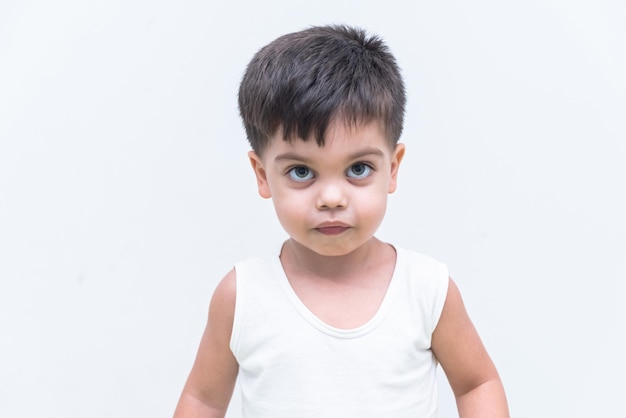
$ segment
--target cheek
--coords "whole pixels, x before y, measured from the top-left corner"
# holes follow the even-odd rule
[[[354,207],[360,214],[364,218],[366,218],[374,222],[379,218],[383,217],[386,211],[387,205],[387,198],[388,194],[382,188],[378,188],[372,193],[364,193],[359,196],[359,201]]]
[[[382,219],[386,211],[387,205],[387,203],[386,194],[385,197],[376,200],[371,202],[371,205],[369,210],[370,214],[370,216],[374,218],[378,217]]]
[[[273,201],[276,213],[281,222],[282,223],[289,222],[293,222],[301,219],[306,211],[308,203],[306,197],[303,195],[295,193],[279,193],[274,196]]]

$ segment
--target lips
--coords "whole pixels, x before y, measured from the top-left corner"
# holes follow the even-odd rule
[[[339,222],[325,222],[314,228],[319,232],[325,235],[336,235],[340,234],[350,228],[349,226],[343,223]]]

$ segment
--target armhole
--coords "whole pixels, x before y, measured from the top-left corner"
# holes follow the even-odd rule
[[[439,263],[436,279],[436,286],[434,294],[434,299],[432,316],[431,335],[437,326],[442,314],[446,302],[450,279],[447,265]]]
[[[235,283],[235,306],[234,311],[232,328],[229,345],[231,350],[236,357],[239,345],[239,339],[241,331],[242,315],[241,311],[243,306],[243,293],[241,290],[241,280],[240,280],[243,275],[239,273],[238,269],[241,267],[237,263],[234,267]]]
[[[415,276],[414,284],[410,292],[413,303],[417,303],[416,309],[419,320],[418,326],[425,339],[424,343],[430,346],[432,334],[437,326],[442,315],[449,287],[449,277],[447,265],[431,257],[412,251],[407,251],[408,268],[411,276]]]

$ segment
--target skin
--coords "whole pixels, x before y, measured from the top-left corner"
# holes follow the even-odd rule
[[[272,198],[279,221],[290,237],[283,246],[281,260],[292,287],[304,304],[323,321],[334,327],[348,329],[362,325],[374,316],[384,297],[395,265],[395,249],[373,237],[385,214],[388,194],[396,191],[398,170],[405,151],[404,145],[390,146],[379,123],[375,122],[353,126],[336,121],[330,125],[324,147],[319,147],[314,140],[283,142],[281,131],[277,132],[261,155],[250,151],[249,158],[256,177],[259,193],[263,198]],[[499,376],[466,312],[460,293],[451,278],[441,318],[432,336],[432,349],[446,374],[456,398],[460,418],[505,418],[509,416],[505,395]],[[217,286],[211,302],[207,324],[196,359],[176,409],[174,417],[223,417],[233,392],[238,366],[229,347],[235,307],[235,273],[232,269]]]

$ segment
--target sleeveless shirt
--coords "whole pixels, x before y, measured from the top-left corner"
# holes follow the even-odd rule
[[[429,418],[437,416],[437,362],[431,350],[431,337],[442,311],[448,289],[448,272],[446,266],[429,257],[395,247],[397,255],[395,268],[383,301],[374,317],[362,326],[352,329],[340,329],[327,325],[312,313],[298,297],[288,281],[278,256],[254,259],[236,264],[236,304],[230,347],[238,362],[244,418],[369,418],[409,418]]]

